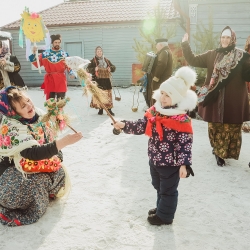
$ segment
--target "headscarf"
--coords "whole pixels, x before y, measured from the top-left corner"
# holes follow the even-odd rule
[[[244,51],[235,47],[236,43],[236,36],[234,31],[228,26],[227,26],[222,30],[221,34],[222,34],[224,30],[229,29],[231,30],[231,40],[229,44],[226,48],[223,48],[220,41],[220,47],[216,49],[217,54],[214,63],[214,67],[207,93],[204,100],[203,106],[205,106],[216,99],[219,93],[219,90],[225,87],[229,81],[230,80],[227,80],[232,70],[237,66],[239,62],[242,58],[244,54]]]
[[[244,47],[245,51],[250,52],[250,37],[249,35],[246,41],[245,48]]]
[[[38,119],[38,115],[36,113],[33,118],[29,119],[24,118],[16,113],[16,112],[11,106],[9,103],[8,98],[8,91],[11,89],[18,89],[14,86],[10,86],[6,88],[1,90],[0,93],[0,113],[1,113],[10,118],[15,119],[19,121],[24,124],[30,124],[34,122]]]
[[[0,55],[0,58],[6,57],[4,56],[9,53],[9,49],[7,44],[3,41],[1,42],[2,44],[2,51]]]
[[[107,68],[107,64],[105,58],[104,59],[104,54],[102,54],[102,56],[101,57],[97,56],[97,50],[100,49],[102,50],[102,53],[103,51],[102,47],[98,46],[97,46],[95,50],[95,56],[98,60],[99,64],[98,65],[99,68]]]

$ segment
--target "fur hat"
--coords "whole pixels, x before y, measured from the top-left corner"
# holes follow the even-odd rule
[[[175,75],[171,77],[160,85],[160,87],[158,90],[154,91],[153,97],[156,101],[158,107],[160,104],[160,99],[161,91],[164,91],[168,94],[172,101],[172,105],[176,105],[177,103],[177,109],[182,111],[193,110],[196,106],[197,100],[197,96],[195,92],[191,90],[190,89],[191,85],[192,87],[196,81],[196,79],[197,75],[195,71],[190,68],[190,67],[185,66],[180,68],[176,71]]]
[[[61,35],[59,34],[55,34],[57,35],[53,35],[49,36],[51,37],[51,43],[52,45],[55,40],[60,40],[61,42]]]

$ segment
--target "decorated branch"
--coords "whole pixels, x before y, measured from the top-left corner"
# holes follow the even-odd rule
[[[56,132],[61,131],[67,126],[71,129],[76,133],[78,132],[70,126],[69,123],[69,118],[67,114],[65,114],[63,109],[64,107],[70,99],[68,98],[64,99],[60,99],[57,101],[53,98],[49,98],[44,104],[44,105],[47,109],[47,113],[42,117],[41,121],[43,122],[52,121],[54,128]]]

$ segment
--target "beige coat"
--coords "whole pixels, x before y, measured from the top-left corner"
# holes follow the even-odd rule
[[[14,63],[10,62],[10,57],[11,56],[7,55],[5,56],[6,62],[6,64],[4,66],[0,64],[0,73],[2,76],[4,84],[4,87],[7,87],[11,85],[9,77],[8,72],[14,72]]]

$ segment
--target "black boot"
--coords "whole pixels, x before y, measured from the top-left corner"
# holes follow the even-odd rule
[[[103,109],[99,109],[98,115],[103,115]]]
[[[109,110],[108,108],[109,113],[113,116],[115,116],[115,115],[110,108]]]
[[[157,208],[153,208],[155,209],[151,209],[148,211],[148,215],[155,214],[156,214],[157,210]]]
[[[225,163],[224,159],[220,158],[219,156],[215,155],[216,161],[217,161],[217,165],[222,167],[223,165],[224,167]]]
[[[152,214],[150,215],[149,215],[147,219],[150,224],[155,225],[160,225],[158,226],[163,225],[169,225],[173,223],[173,220],[168,222],[166,222],[162,221],[160,217],[159,218],[156,214]]]

